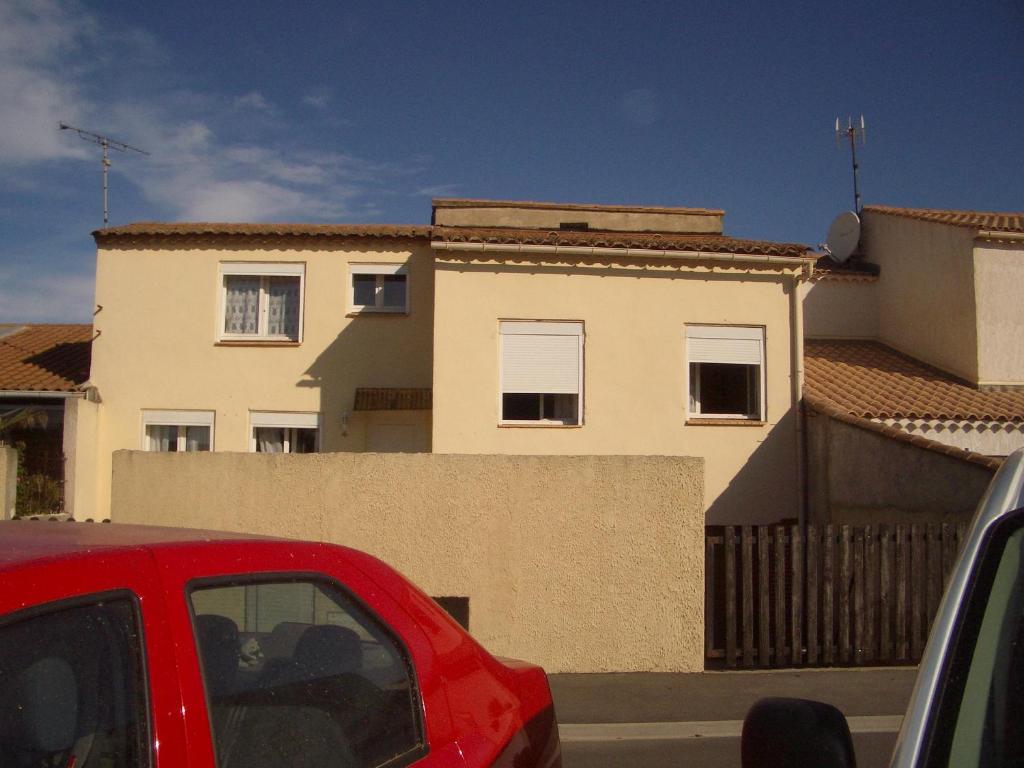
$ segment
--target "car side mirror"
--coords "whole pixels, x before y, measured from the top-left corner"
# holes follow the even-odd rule
[[[800,766],[814,766],[818,768],[855,768],[856,764],[851,734],[846,719],[836,707],[821,702],[792,698],[766,698],[754,703],[744,721],[741,740],[742,768],[796,768]]]

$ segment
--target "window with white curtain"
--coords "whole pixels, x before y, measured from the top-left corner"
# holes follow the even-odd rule
[[[222,321],[219,339],[228,341],[251,340],[280,341],[301,341],[305,265],[301,263],[225,262],[220,265],[222,289]]]
[[[401,264],[350,264],[349,306],[350,312],[404,313],[408,311],[408,277],[406,265]]]
[[[689,325],[686,329],[686,347],[689,381],[689,416],[695,418],[764,420],[765,381],[764,372],[764,327]]]
[[[212,451],[213,439],[214,411],[143,410],[142,414],[143,428],[142,444],[143,450],[157,452]]]
[[[500,325],[501,363],[500,421],[507,424],[580,425],[582,421],[583,364],[583,323],[570,321],[501,321]]]
[[[320,421],[318,413],[257,412],[250,412],[251,436],[249,449],[253,452],[274,453],[311,453],[319,451],[319,433]]]

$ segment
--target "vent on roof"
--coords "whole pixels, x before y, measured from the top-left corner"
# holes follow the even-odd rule
[[[558,229],[565,231],[589,231],[589,222],[561,222]]]

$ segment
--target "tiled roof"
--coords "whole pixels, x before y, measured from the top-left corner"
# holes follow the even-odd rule
[[[800,244],[739,239],[721,235],[699,234],[675,234],[529,229],[458,227],[433,227],[434,239],[444,242],[461,243],[517,244],[557,246],[625,248],[720,253],[752,254],[803,258],[809,257],[808,247]]]
[[[701,208],[615,205],[541,202],[527,201],[513,201],[481,199],[445,198],[433,198],[432,205],[436,208],[511,208],[542,210],[573,210],[578,211],[689,214],[724,216],[724,211],[720,209],[709,209]]]
[[[87,324],[61,325],[24,325],[21,329],[0,337],[0,391],[63,392],[73,391],[88,379],[90,369],[92,326]]]
[[[864,211],[868,212],[912,218],[920,220],[986,231],[1024,233],[1024,212],[989,212],[906,208],[878,205],[864,206]]]
[[[363,224],[359,225],[284,223],[219,223],[197,222],[137,222],[123,226],[107,228],[95,231],[93,235],[97,240],[113,238],[147,236],[207,236],[211,235],[228,236],[329,237],[423,238],[429,237],[431,227],[411,225]]]
[[[823,279],[832,280],[848,280],[866,282],[877,281],[880,270],[878,265],[858,258],[851,258],[842,264],[839,264],[826,255],[819,258],[815,263],[812,283]]]
[[[358,388],[355,394],[354,411],[432,410],[432,390],[428,388]]]
[[[878,342],[857,340],[808,340],[804,343],[805,395],[814,400],[827,403],[852,416],[869,419],[901,418],[939,420],[1024,422],[1024,391],[981,391],[952,376],[900,353]]]

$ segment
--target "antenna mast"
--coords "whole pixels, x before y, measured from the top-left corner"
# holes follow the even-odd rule
[[[859,127],[849,116],[846,128],[840,128],[840,119],[836,117],[835,128],[837,146],[844,135],[848,139],[850,147],[853,172],[855,212],[859,215],[861,211],[861,197],[859,191],[859,166],[856,155],[856,145],[858,138],[863,147],[866,142],[866,129],[864,117],[860,115]]]
[[[108,176],[111,163],[108,150],[112,149],[123,152],[131,151],[148,156],[150,153],[138,148],[102,135],[97,134],[60,122],[58,127],[62,130],[71,130],[76,132],[81,139],[100,145],[102,150],[103,198],[103,223],[105,228],[109,222],[109,187]]]

